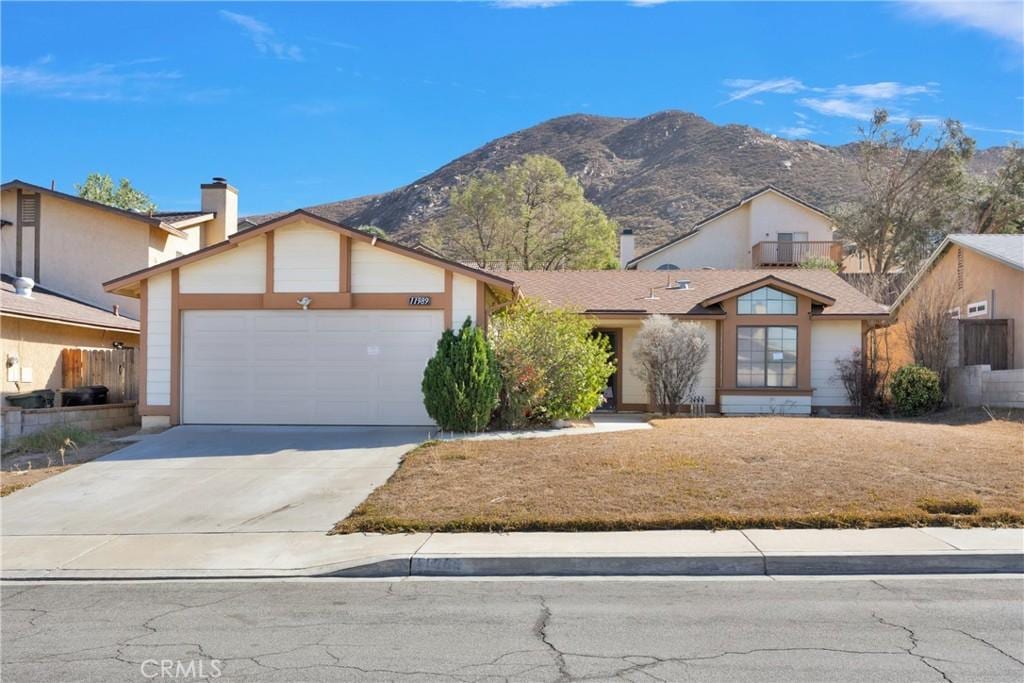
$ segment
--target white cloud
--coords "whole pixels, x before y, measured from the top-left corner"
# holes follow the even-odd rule
[[[726,79],[723,84],[730,89],[729,97],[720,104],[726,104],[745,99],[752,96],[764,93],[792,94],[806,89],[803,83],[796,79],[789,77],[763,80],[749,79]]]
[[[796,103],[818,113],[829,116],[849,118],[865,121],[872,118],[875,107],[872,103],[861,100],[856,100],[840,98],[801,98]]]
[[[493,5],[502,9],[532,9],[537,8],[544,9],[566,4],[569,0],[494,0]]]
[[[219,10],[220,17],[242,28],[252,41],[256,48],[262,53],[271,55],[281,60],[298,61],[303,61],[304,57],[301,48],[296,45],[290,45],[278,39],[274,30],[267,24],[251,16],[224,10]]]
[[[80,69],[60,70],[52,67],[56,60],[51,55],[28,66],[4,65],[0,71],[0,81],[5,92],[18,92],[57,98],[98,101],[142,101],[159,92],[163,92],[183,77],[176,70],[140,70],[134,67],[159,61],[154,58],[141,59],[118,63],[95,64]]]
[[[811,128],[799,126],[794,126],[790,127],[785,127],[778,129],[778,132],[786,137],[793,138],[805,138],[814,132]]]
[[[938,83],[930,83],[922,85],[906,85],[896,82],[884,81],[880,82],[857,85],[839,85],[829,89],[829,93],[837,97],[854,97],[875,100],[891,100],[921,94],[933,94],[937,87]]]
[[[949,22],[986,32],[999,38],[1011,41],[1019,45],[1024,45],[1024,5],[1020,2],[990,2],[979,0],[967,0],[925,1],[914,0],[903,4],[912,16]]]

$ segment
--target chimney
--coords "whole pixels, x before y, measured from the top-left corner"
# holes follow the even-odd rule
[[[201,184],[201,211],[208,213],[215,213],[215,218],[204,227],[203,246],[208,246],[223,241],[237,231],[238,215],[238,193],[237,189],[228,184],[225,178],[215,176],[210,183]]]
[[[632,260],[635,254],[635,239],[632,228],[624,228],[621,233],[620,238],[620,253],[619,257],[620,263],[620,269],[625,269],[627,263]]]

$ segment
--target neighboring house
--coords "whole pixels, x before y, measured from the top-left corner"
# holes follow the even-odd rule
[[[66,348],[111,349],[115,344],[135,348],[139,342],[139,323],[135,320],[117,315],[109,310],[81,302],[41,287],[19,294],[13,285],[14,279],[4,274],[0,283],[0,354],[4,360],[2,395],[19,393],[40,389],[62,389],[61,351]]]
[[[624,268],[639,270],[689,270],[702,268],[733,269],[796,267],[809,258],[830,259],[838,264],[842,263],[842,244],[833,240],[834,220],[824,211],[772,186],[766,186],[699,222],[684,234],[639,256],[633,256],[635,238],[631,230],[624,230],[620,244],[620,260]]]
[[[851,409],[844,389],[837,377],[836,360],[846,359],[861,348],[866,331],[889,318],[884,307],[872,301],[828,270],[790,269],[758,270],[700,270],[672,272],[628,271],[551,272],[542,271],[498,273],[515,282],[520,294],[559,306],[572,307],[596,319],[596,327],[611,338],[617,367],[606,395],[611,395],[614,409],[632,411],[653,409],[645,387],[636,373],[634,347],[642,322],[652,314],[664,314],[678,320],[694,321],[702,326],[711,351],[695,390],[710,409],[726,414],[808,414],[821,411],[844,412]]]
[[[501,277],[382,239],[299,210],[229,235],[226,239],[194,253],[106,282],[107,292],[140,299],[142,319],[139,410],[144,427],[184,423],[431,425],[422,403],[422,373],[444,329],[460,326],[467,318],[484,326],[489,305],[512,296],[513,282]]]
[[[1024,235],[953,234],[945,238],[891,307],[893,323],[886,331],[890,364],[893,369],[914,361],[907,334],[907,321],[913,318],[918,307],[940,303],[951,319],[957,320],[950,366],[988,365],[993,370],[1024,368]]]

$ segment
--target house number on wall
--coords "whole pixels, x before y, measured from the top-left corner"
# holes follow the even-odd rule
[[[408,300],[408,305],[413,306],[425,306],[430,305],[431,301],[431,296],[410,296]]]

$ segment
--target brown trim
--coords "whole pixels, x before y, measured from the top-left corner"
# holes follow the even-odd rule
[[[353,308],[353,295],[349,293],[325,292],[282,292],[263,295],[260,305],[252,308],[275,309],[298,309],[302,307],[296,301],[307,296],[311,301],[308,306],[309,310],[326,309],[346,309]]]
[[[265,291],[268,295],[274,293],[275,281],[275,244],[273,232],[268,232],[265,237],[266,241],[266,245],[265,249],[266,253],[265,278]]]
[[[782,326],[797,327],[797,390],[810,390],[811,346],[811,322],[810,313],[812,305],[811,299],[801,295],[797,297],[797,315],[736,315],[737,301],[735,297],[721,303],[728,316],[722,323],[719,351],[721,355],[721,373],[718,385],[720,395],[732,390],[747,391],[736,386],[737,336],[737,328],[743,326]],[[784,389],[771,387],[772,390]]]
[[[875,319],[888,319],[890,316],[886,313],[881,313],[859,314],[855,313],[847,314],[816,314],[812,312],[809,316],[815,320],[852,320]]]
[[[701,302],[701,306],[707,307],[744,294],[762,287],[771,285],[785,290],[789,293],[806,297],[817,303],[828,306],[834,304],[836,300],[830,296],[804,288],[774,275],[768,275],[757,280],[717,294]]]
[[[617,407],[616,412],[651,412],[651,408],[648,404],[634,403],[623,403],[622,405]]]
[[[181,424],[181,400],[181,313],[179,297],[179,269],[175,268],[171,272],[171,330],[170,387],[171,425]]]
[[[141,408],[147,405],[147,390],[148,384],[147,361],[148,339],[149,330],[147,326],[148,310],[148,281],[142,281],[140,285],[140,329],[139,356],[137,365],[139,393],[138,399],[141,413]]]
[[[178,294],[177,301],[179,310],[299,310],[297,299],[307,296],[313,301],[308,305],[311,310],[344,310],[348,309],[365,310],[451,310],[450,294],[443,292],[369,293],[302,292],[284,293],[279,292],[271,294]],[[409,305],[409,298],[418,296],[431,297],[431,304],[424,306]]]
[[[487,313],[485,300],[486,296],[486,285],[481,281],[477,281],[476,286],[476,326],[486,332],[487,328]]]
[[[342,294],[351,292],[351,238],[346,235],[340,235],[340,242],[339,269],[339,290]]]
[[[723,356],[722,349],[723,327],[722,322],[716,322],[716,340],[715,349],[717,356],[715,364],[715,392],[714,403],[720,405],[720,391],[722,384],[723,369],[722,360]]]
[[[453,272],[450,270],[445,270],[444,275],[444,329],[452,329],[452,320],[453,314],[452,307],[453,285]]]
[[[739,388],[721,389],[719,393],[726,396],[731,395],[788,395],[809,396],[813,394],[814,389],[809,389],[785,387],[754,387],[750,388]]]
[[[220,309],[233,310],[256,309],[263,308],[264,294],[178,294],[178,305],[183,310],[216,310]]]
[[[154,406],[146,405],[140,402],[138,405],[138,409],[140,416],[172,416],[171,406],[163,405],[158,405]]]
[[[583,314],[593,316],[599,318],[615,319],[622,318],[646,318],[658,314],[663,315],[678,320],[691,320],[695,321],[706,320],[720,320],[727,316],[723,313],[696,314],[676,313],[660,313],[655,311],[600,309],[588,309],[583,311]]]
[[[23,270],[23,198],[22,200],[23,191],[19,188],[16,193],[16,254],[15,275],[20,277],[24,275]]]

